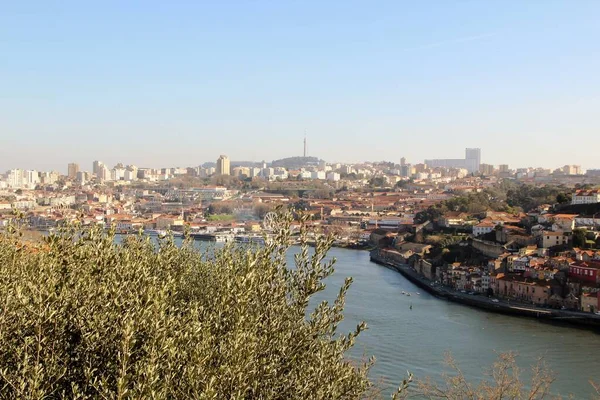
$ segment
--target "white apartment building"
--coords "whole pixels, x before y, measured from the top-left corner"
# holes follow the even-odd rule
[[[116,167],[111,170],[111,180],[115,181],[124,180],[125,178],[125,172],[126,170],[124,168],[120,168]]]
[[[340,179],[340,174],[335,172],[330,172],[332,171],[328,172],[327,171],[326,178],[329,181],[339,181]]]
[[[32,170],[27,170],[25,171],[24,182],[25,186],[29,188],[35,188],[36,185],[40,183],[40,176],[38,171]]]
[[[317,179],[324,180],[326,179],[326,172],[324,171],[313,171],[311,175],[312,180],[313,179]]]
[[[129,168],[125,170],[124,176],[124,180],[129,181],[133,181],[137,179],[137,170],[129,169]]]
[[[579,190],[575,192],[572,196],[572,200],[571,204],[587,204],[600,203],[600,192],[599,188],[594,190]]]
[[[13,169],[8,171],[6,181],[8,185],[8,187],[13,188],[21,188],[25,185],[24,184],[25,171],[21,169]]]

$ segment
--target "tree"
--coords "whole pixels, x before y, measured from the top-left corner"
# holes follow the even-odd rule
[[[574,229],[572,233],[572,243],[573,247],[578,248],[585,248],[587,239],[586,236],[586,231],[583,229]]]
[[[253,210],[253,214],[259,219],[263,219],[268,212],[272,211],[274,208],[273,204],[258,203],[254,205]]]
[[[372,187],[381,187],[385,186],[386,182],[384,177],[378,176],[379,177],[374,177],[369,180],[369,185]]]
[[[203,255],[188,240],[179,248],[171,236],[159,240],[156,246],[149,237],[129,236],[121,245],[114,242],[114,231],[107,233],[96,227],[70,226],[48,236],[42,244],[23,243],[14,228],[0,235],[0,292],[3,296],[0,317],[0,398],[170,398],[174,399],[207,398],[215,399],[236,398],[287,399],[330,398],[353,399],[363,397],[372,387],[367,376],[372,360],[354,364],[345,357],[366,325],[361,322],[353,332],[340,336],[336,329],[342,319],[346,293],[353,280],[347,279],[333,303],[322,302],[308,315],[307,308],[311,297],[325,287],[323,280],[333,272],[334,261],[323,262],[333,239],[319,239],[314,250],[309,251],[307,230],[301,229],[301,249],[295,260],[295,269],[286,268],[286,253],[291,242],[291,214],[280,214],[274,241],[252,251],[231,246]]]
[[[444,382],[440,384],[429,379],[417,381],[415,387],[408,391],[403,398],[414,397],[429,399],[461,400],[465,399],[480,400],[520,399],[537,400],[548,398],[550,394],[550,388],[555,378],[541,358],[531,369],[531,378],[529,382],[523,382],[521,372],[516,363],[515,353],[500,353],[497,360],[489,371],[483,373],[485,378],[476,385],[468,381],[457,364],[448,353],[445,360],[452,372],[443,377]]]
[[[569,204],[571,201],[571,195],[568,193],[559,193],[556,198],[557,203],[562,204]]]
[[[209,205],[207,212],[210,215],[227,214],[231,214],[233,213],[233,209],[232,205],[228,203],[218,202],[214,202]]]

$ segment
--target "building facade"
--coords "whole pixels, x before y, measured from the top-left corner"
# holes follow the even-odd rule
[[[231,173],[230,165],[230,161],[227,156],[223,155],[222,155],[217,159],[216,166],[216,174],[219,175],[230,175]]]

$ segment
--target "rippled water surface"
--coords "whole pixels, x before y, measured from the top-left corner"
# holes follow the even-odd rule
[[[329,254],[337,259],[335,274],[327,280],[328,288],[318,295],[319,299],[333,299],[346,276],[352,276],[355,280],[348,294],[343,332],[352,330],[358,321],[365,320],[370,328],[360,336],[352,355],[360,357],[364,353],[375,356],[377,360],[371,376],[376,380],[383,378],[394,385],[400,382],[408,369],[417,377],[438,376],[446,369],[443,362],[445,352],[450,351],[466,375],[475,380],[482,376],[482,371],[490,366],[496,358],[496,352],[517,351],[520,368],[529,368],[541,355],[558,376],[552,391],[562,394],[573,394],[577,398],[589,398],[592,391],[589,379],[600,381],[600,334],[591,331],[565,326],[557,326],[535,320],[490,313],[438,299],[422,291],[398,273],[370,261],[368,252],[337,249],[332,249]],[[402,291],[410,292],[411,296],[402,295]]]

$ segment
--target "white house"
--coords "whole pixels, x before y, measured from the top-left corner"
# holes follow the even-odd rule
[[[479,224],[473,226],[473,234],[474,236],[478,236],[489,233],[490,232],[494,230],[495,224],[491,221],[483,219]]]
[[[578,190],[572,195],[572,199],[571,204],[587,204],[600,203],[600,190],[597,189],[593,190]]]

